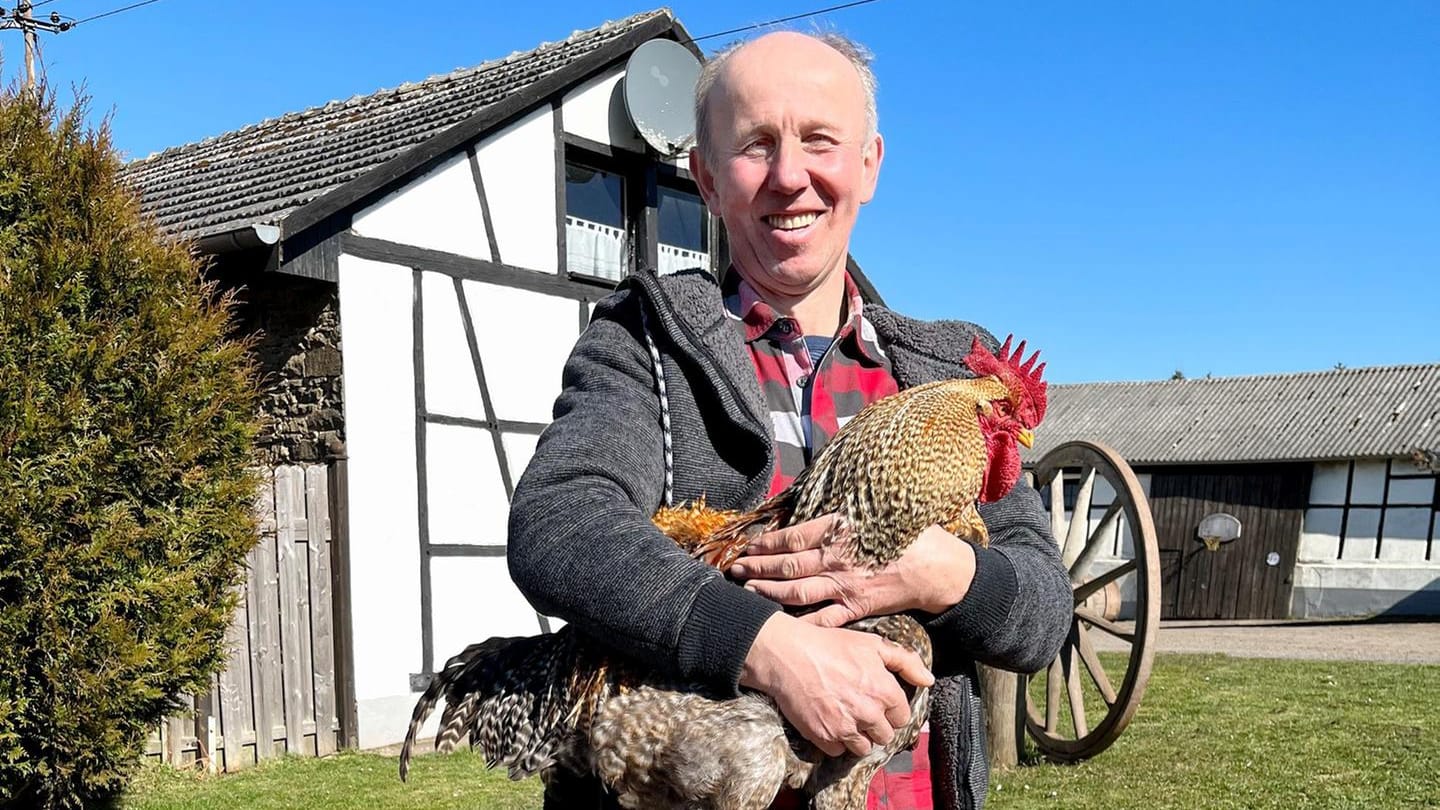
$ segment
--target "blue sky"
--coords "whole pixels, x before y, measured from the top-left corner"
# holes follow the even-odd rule
[[[1053,381],[1168,378],[1177,368],[1192,377],[1440,361],[1440,2],[1410,2],[935,2],[882,0],[817,18],[875,51],[886,154],[877,199],[864,210],[851,249],[891,305],[914,316],[973,319],[1000,333],[1012,331],[1045,350]],[[249,4],[165,0],[42,39],[46,68],[52,87],[84,86],[96,115],[110,114],[115,143],[129,158],[207,137],[271,117],[478,63],[651,7],[627,2],[308,2]],[[680,1],[670,7],[696,37],[823,7],[825,0],[713,3]],[[52,0],[36,10],[80,19],[125,5],[133,0]],[[20,37],[12,31],[0,34],[5,79],[23,66]],[[731,37],[701,43],[714,49]]]

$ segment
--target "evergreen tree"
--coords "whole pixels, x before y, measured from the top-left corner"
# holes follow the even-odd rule
[[[88,131],[83,123],[83,104],[61,111],[50,95],[0,91],[0,663],[0,805],[53,808],[86,807],[120,790],[148,735],[181,691],[203,691],[224,660],[223,641],[246,551],[255,543],[253,441],[256,430],[256,387],[246,345],[229,338],[229,299],[203,283],[198,261],[139,214],[136,198],[117,178],[119,163],[105,130]]]

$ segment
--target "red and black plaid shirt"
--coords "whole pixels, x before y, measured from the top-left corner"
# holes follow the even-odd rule
[[[748,348],[772,422],[776,463],[770,489],[771,496],[785,489],[824,448],[840,428],[868,404],[899,390],[873,326],[864,318],[862,297],[848,273],[845,278],[845,320],[817,366],[795,319],[780,315],[734,270],[726,278],[724,303]],[[932,807],[926,731],[913,751],[900,753],[873,779],[867,799],[867,810],[928,810]],[[799,795],[782,793],[773,808],[800,808]]]

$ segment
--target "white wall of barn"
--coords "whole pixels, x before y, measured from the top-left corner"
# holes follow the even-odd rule
[[[410,305],[413,284],[411,268],[341,255],[338,261],[341,320],[344,325],[344,387],[349,465],[350,572],[355,680],[361,746],[368,747],[394,741],[397,730],[402,737],[408,673],[421,660],[419,554],[416,536],[418,521],[412,321]]]
[[[625,72],[623,68],[617,68],[578,85],[562,97],[561,118],[564,131],[600,143],[642,154],[645,146],[628,119],[621,84]]]
[[[1440,615],[1440,510],[1435,510],[1437,479],[1434,474],[1417,470],[1407,459],[1328,462],[1315,464],[1308,508],[1305,514],[1295,572],[1291,614],[1296,617],[1338,617],[1382,614],[1403,615]]]
[[[590,302],[452,276],[421,266],[417,309],[414,268],[341,255],[339,269],[350,480],[350,531],[356,689],[361,747],[388,745],[402,740],[414,702],[410,676],[443,663],[466,646],[496,635],[527,635],[542,632],[541,620],[510,581],[503,555],[509,501],[492,421],[548,424],[563,368]],[[552,275],[558,271],[556,220],[556,147],[551,107],[544,105],[474,145],[475,160],[462,151],[352,217],[355,234]],[[566,128],[598,142],[611,143],[612,98],[618,73],[582,84],[564,98]],[[429,563],[433,657],[422,661],[421,516],[431,544],[492,547],[493,556],[431,556]],[[497,433],[511,482],[517,480],[536,447],[535,428]],[[419,311],[424,410],[417,412],[415,338]],[[494,234],[486,233],[473,167],[482,179]],[[474,355],[479,356],[490,408],[481,392]]]

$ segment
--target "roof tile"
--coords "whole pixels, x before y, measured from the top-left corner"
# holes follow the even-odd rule
[[[1118,382],[1051,385],[1046,420],[1037,433],[1034,448],[1024,454],[1029,462],[1066,441],[1086,439],[1107,443],[1131,464],[1212,463],[1399,457],[1419,449],[1440,450],[1440,363],[1224,378],[1141,382]]]
[[[658,9],[571,34],[568,38],[476,66],[275,118],[196,143],[175,147],[125,165],[124,174],[139,189],[142,208],[168,231],[191,239],[255,224],[273,224],[299,208],[475,114],[484,107],[509,96],[658,17],[673,18],[667,9]]]

